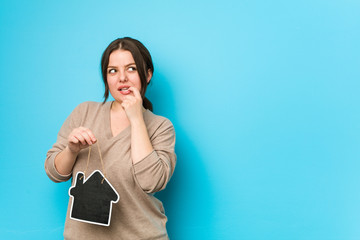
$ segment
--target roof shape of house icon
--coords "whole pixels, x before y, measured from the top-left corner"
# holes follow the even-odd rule
[[[74,186],[70,187],[69,192],[70,197],[72,197],[72,200],[70,212],[70,219],[77,220],[83,222],[105,226],[109,226],[111,218],[112,206],[113,203],[117,203],[120,197],[114,188],[110,183],[99,170],[95,170],[88,178],[84,180],[84,172],[79,172],[77,173]]]

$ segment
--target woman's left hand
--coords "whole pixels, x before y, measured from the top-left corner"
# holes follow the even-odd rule
[[[125,111],[128,118],[130,122],[132,122],[137,119],[143,116],[142,113],[143,110],[142,101],[143,103],[141,95],[138,89],[134,87],[130,87],[129,89],[131,92],[130,94],[125,96],[124,100],[122,101],[121,105]]]
[[[130,87],[131,94],[125,95],[121,104],[130,122],[131,128],[131,156],[133,164],[135,164],[143,159],[151,153],[154,149],[150,140],[145,122],[143,116],[143,109],[142,103],[143,103],[141,95],[138,89],[134,87]]]

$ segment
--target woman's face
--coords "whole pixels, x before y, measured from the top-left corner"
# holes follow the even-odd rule
[[[109,62],[107,70],[107,80],[110,92],[113,97],[117,102],[121,103],[126,95],[133,94],[128,88],[131,87],[136,87],[140,92],[141,88],[141,83],[140,79],[135,62],[132,55],[130,51],[120,49],[112,52],[109,57]]]

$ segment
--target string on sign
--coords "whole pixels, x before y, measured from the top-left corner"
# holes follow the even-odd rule
[[[99,140],[97,140],[97,146],[99,154],[102,167],[104,175],[103,179],[102,179],[101,183],[102,185],[106,177],[106,174],[103,161],[100,148],[99,144]],[[81,176],[80,180],[82,180],[82,178],[86,175],[86,171],[87,171],[90,159],[91,153],[91,146],[89,146],[88,156],[87,161],[86,167],[84,171],[84,175],[82,176]]]

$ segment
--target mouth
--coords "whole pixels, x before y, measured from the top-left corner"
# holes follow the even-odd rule
[[[118,90],[121,94],[126,95],[130,93],[132,91],[129,90],[130,86],[120,86],[118,89]]]
[[[122,87],[124,88],[120,88],[117,90],[121,91],[125,91],[129,90],[129,87]]]

